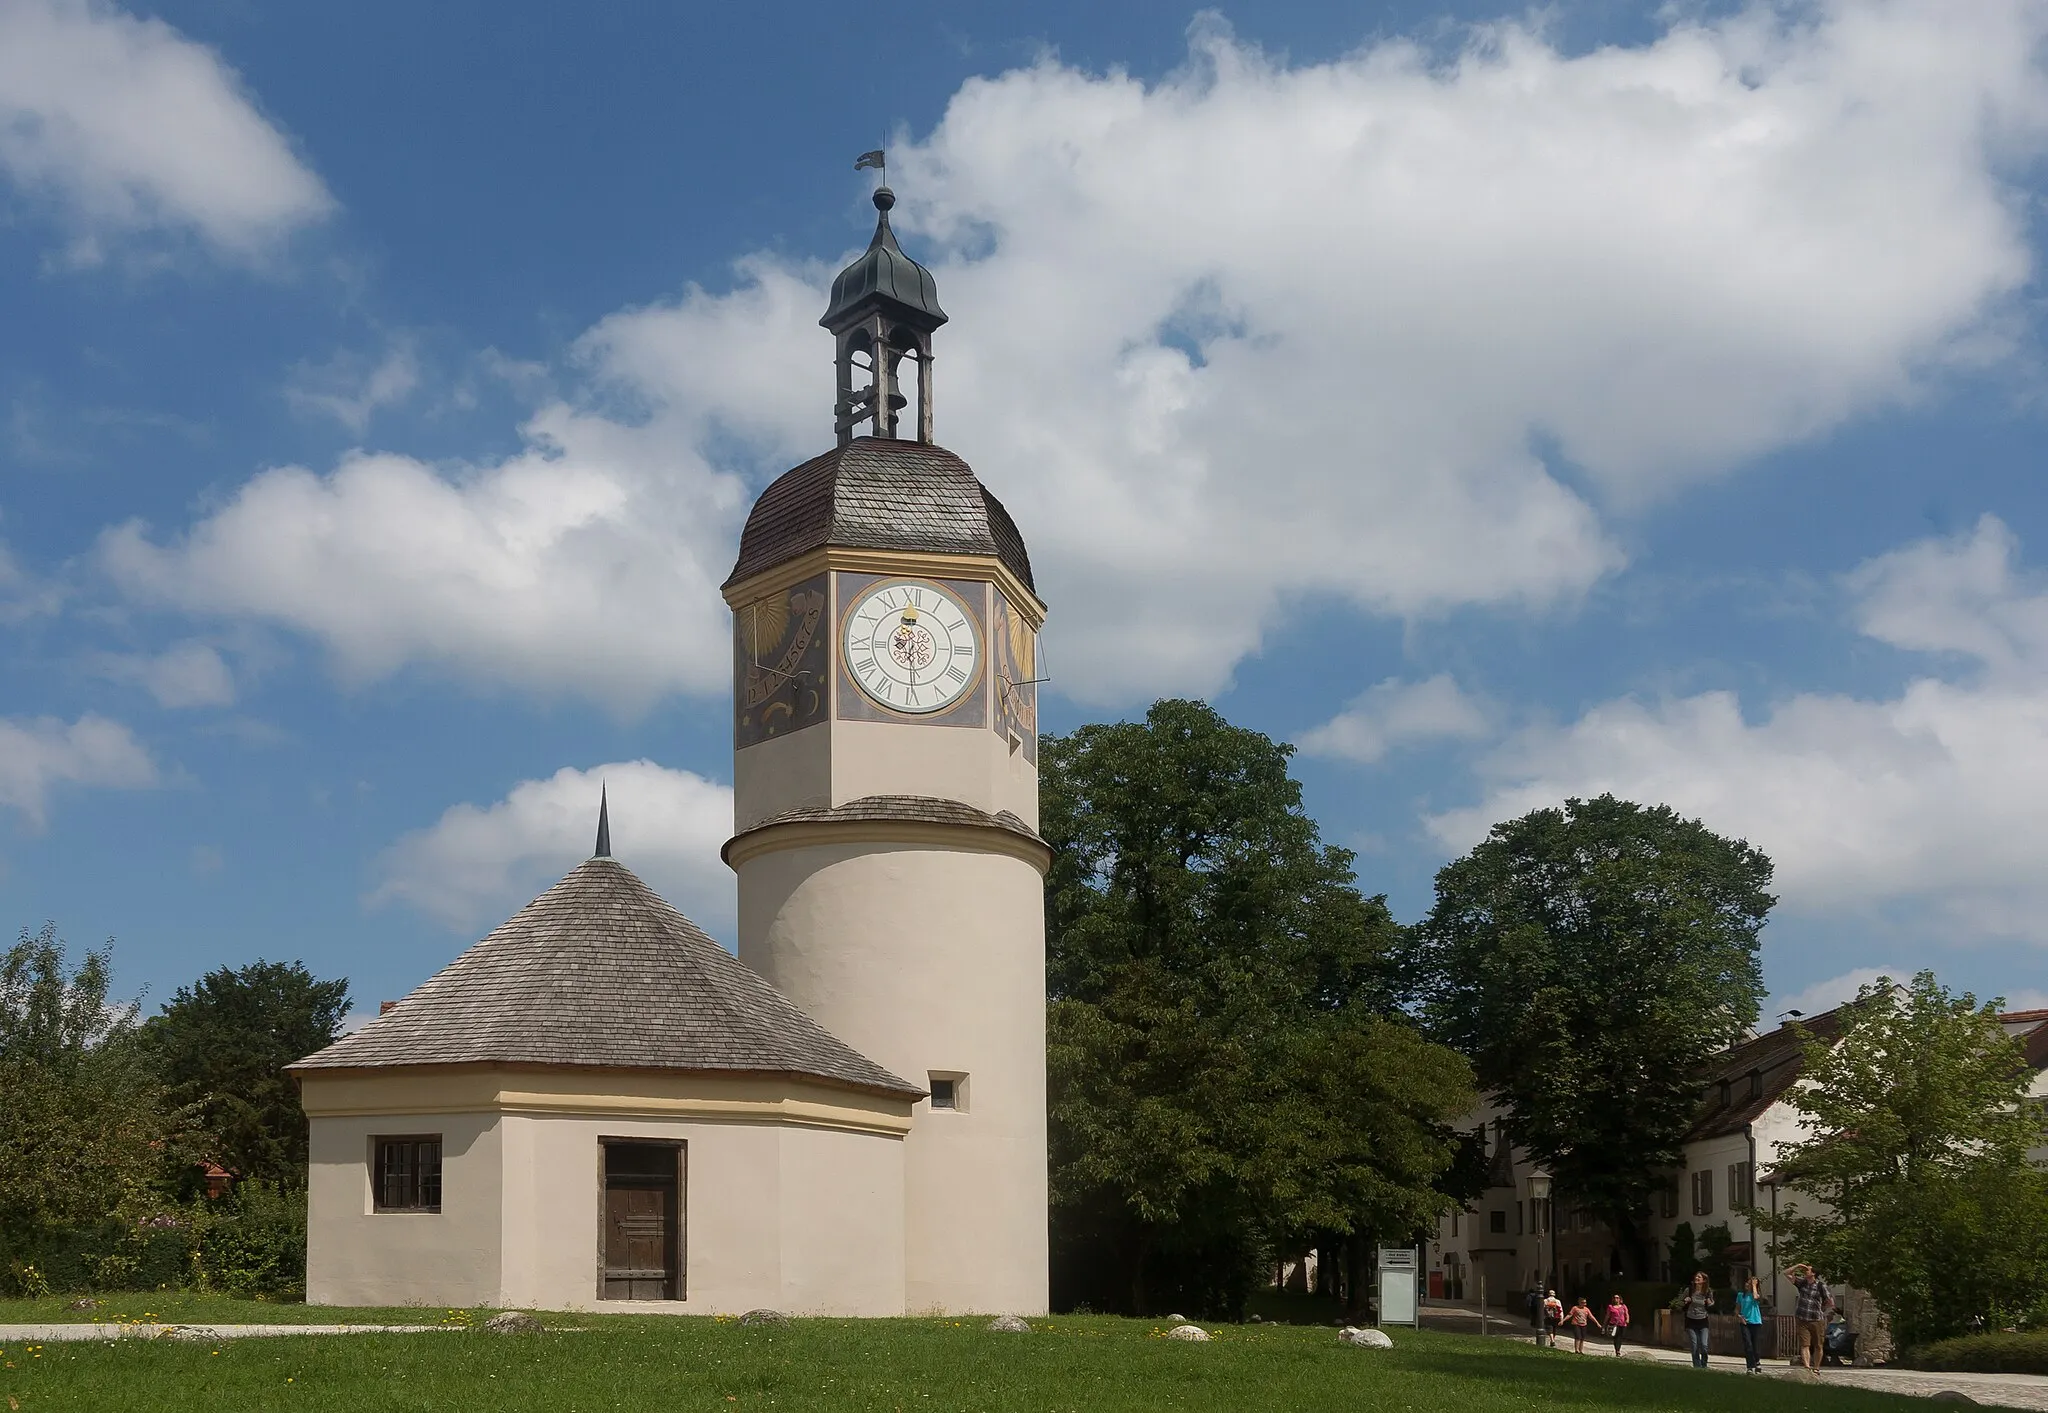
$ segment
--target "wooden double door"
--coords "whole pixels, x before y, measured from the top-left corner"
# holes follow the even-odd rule
[[[683,1144],[604,1139],[600,1248],[600,1297],[625,1300],[675,1300],[684,1298],[682,1197],[687,1156]]]

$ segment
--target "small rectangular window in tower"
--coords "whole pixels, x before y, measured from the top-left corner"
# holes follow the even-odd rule
[[[928,1077],[931,1108],[936,1109],[963,1111],[967,1108],[966,1075],[955,1072],[931,1072]]]

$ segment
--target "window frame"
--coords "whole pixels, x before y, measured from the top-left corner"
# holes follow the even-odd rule
[[[1755,1205],[1754,1192],[1753,1165],[1746,1160],[1729,1164],[1727,1173],[1728,1185],[1728,1205],[1731,1213],[1742,1207],[1751,1207]]]
[[[928,1076],[926,1105],[934,1112],[965,1113],[969,1107],[969,1077],[966,1072],[948,1071],[929,1071]],[[938,1086],[942,1083],[950,1086],[951,1103],[940,1103]]]
[[[1692,1175],[1692,1215],[1701,1217],[1714,1215],[1714,1170],[1710,1166],[1696,1171]]]
[[[375,1134],[369,1140],[369,1172],[372,1215],[437,1215],[442,1212],[445,1195],[445,1147],[441,1133]],[[387,1152],[402,1147],[408,1151],[408,1171],[399,1177],[411,1201],[389,1202]],[[422,1149],[431,1148],[431,1181],[421,1158]],[[427,1198],[431,1185],[431,1202]]]

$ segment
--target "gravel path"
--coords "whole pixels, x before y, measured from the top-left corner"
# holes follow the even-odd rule
[[[1818,1382],[1928,1398],[1943,1393],[1960,1393],[1979,1404],[2048,1411],[2048,1377],[2022,1374],[1938,1373],[1892,1368],[1829,1367],[1820,1372]],[[1478,1333],[1478,1311],[1425,1305],[1423,1315],[1430,1329]],[[1627,1343],[1622,1357],[1689,1366],[1691,1356],[1684,1350]],[[1488,1321],[1497,1337],[1509,1337],[1523,1343],[1534,1343],[1527,1325],[1495,1315]],[[1744,1362],[1739,1356],[1711,1355],[1709,1370],[1743,1376]],[[1796,1376],[1788,1361],[1766,1360],[1758,1377],[1788,1378]],[[1611,1343],[1589,1337],[1585,1357],[1614,1358]],[[1560,1350],[1570,1354],[1569,1335]]]
[[[273,1324],[55,1323],[0,1325],[0,1347],[18,1343],[102,1341],[126,1338],[173,1338],[205,1340],[316,1334],[421,1333],[465,1328],[443,1325]]]

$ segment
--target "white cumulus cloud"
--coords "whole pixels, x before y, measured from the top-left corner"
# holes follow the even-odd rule
[[[185,641],[157,654],[106,654],[94,660],[99,673],[114,680],[136,683],[149,692],[159,705],[170,708],[221,706],[233,704],[237,694],[232,672],[217,649],[200,641]]]
[[[140,788],[156,785],[160,773],[146,750],[123,724],[89,713],[70,723],[52,717],[0,719],[0,806],[18,811],[34,829],[46,823],[49,792],[61,785]]]
[[[1925,390],[1929,370],[1988,357],[2032,265],[2015,171],[2048,136],[2047,9],[2024,0],[1838,0],[1673,22],[1654,42],[1570,55],[1519,23],[1479,28],[1450,56],[1387,40],[1325,64],[1291,64],[1198,25],[1187,66],[1155,83],[1046,61],[961,87],[935,129],[892,150],[900,223],[933,265],[951,322],[938,336],[938,428],[1016,513],[1053,612],[1048,652],[1058,690],[1091,703],[1218,689],[1277,619],[1298,604],[1412,618],[1475,604],[1519,611],[1568,603],[1623,559],[1595,504],[1559,476],[1554,455],[1615,506],[1671,491]],[[129,529],[109,547],[123,576],[174,605],[278,621],[323,640],[359,675],[420,663],[631,704],[668,689],[718,691],[727,670],[708,656],[740,514],[768,475],[827,444],[830,397],[818,316],[828,267],[746,258],[735,287],[614,314],[578,345],[589,394],[534,419],[535,451],[503,465],[450,470],[387,457],[264,474],[188,534],[164,544]],[[405,525],[407,514],[446,538],[438,557]]]
[[[1955,935],[2048,939],[2048,872],[2042,868],[2042,841],[2048,835],[2048,640],[2032,631],[2048,612],[2048,592],[2012,565],[2013,537],[1989,516],[1964,536],[1922,542],[1873,560],[1848,577],[1865,633],[1904,647],[1965,655],[1969,665],[1957,677],[1917,676],[1885,700],[1813,692],[1791,696],[1750,717],[1729,691],[1658,700],[1621,699],[1601,704],[1566,726],[1526,729],[1482,762],[1483,800],[1431,819],[1434,834],[1451,849],[1469,848],[1494,823],[1564,799],[1607,791],[1647,803],[1667,803],[1722,833],[1745,837],[1774,858],[1779,892],[1795,908],[1840,910],[1898,901],[1926,907]]]
[[[1913,969],[1898,967],[1864,967],[1854,969],[1812,984],[1796,992],[1773,996],[1766,1002],[1761,1025],[1768,1025],[1791,1009],[1799,1011],[1803,1018],[1811,1019],[1855,998],[1861,989],[1875,983],[1884,976],[1901,982],[1911,977]]]
[[[146,602],[224,618],[262,621],[301,631],[323,643],[346,681],[372,681],[414,664],[483,684],[505,683],[551,695],[580,695],[630,712],[671,691],[712,693],[730,685],[730,625],[717,589],[731,566],[748,497],[744,483],[709,447],[736,435],[796,457],[807,403],[790,388],[786,369],[815,363],[803,344],[764,352],[759,330],[814,327],[819,294],[792,275],[757,267],[741,294],[721,299],[694,291],[659,314],[623,313],[597,326],[578,347],[597,396],[634,405],[616,415],[558,402],[542,408],[525,427],[527,449],[506,461],[446,468],[396,454],[353,452],[328,474],[290,466],[260,473],[206,520],[165,544],[132,521],[101,537],[99,562],[129,594]]]
[[[601,787],[609,789],[612,854],[713,935],[729,936],[735,921],[736,893],[733,876],[718,855],[733,822],[731,789],[687,771],[669,769],[644,759],[579,769],[564,767],[549,777],[520,781],[503,799],[483,807],[465,802],[449,808],[433,826],[403,837],[384,853],[372,902],[404,901],[456,930],[473,931],[495,925],[592,853]]]
[[[84,237],[77,253],[89,256],[97,237],[154,228],[190,231],[227,253],[257,256],[290,230],[325,215],[334,205],[322,182],[295,156],[288,141],[260,112],[222,57],[156,19],[138,18],[99,0],[0,0],[0,169],[22,188],[51,195],[59,202]]]
[[[1360,694],[1331,720],[1303,734],[1297,743],[1305,754],[1369,764],[1402,747],[1436,741],[1481,739],[1492,731],[1486,706],[1463,691],[1449,674],[1439,674],[1419,682],[1388,679]]]
[[[358,437],[365,433],[373,415],[381,409],[402,404],[421,384],[421,372],[417,353],[410,339],[395,340],[376,361],[344,351],[322,364],[301,366],[286,391],[287,400],[295,409],[331,417]]]

